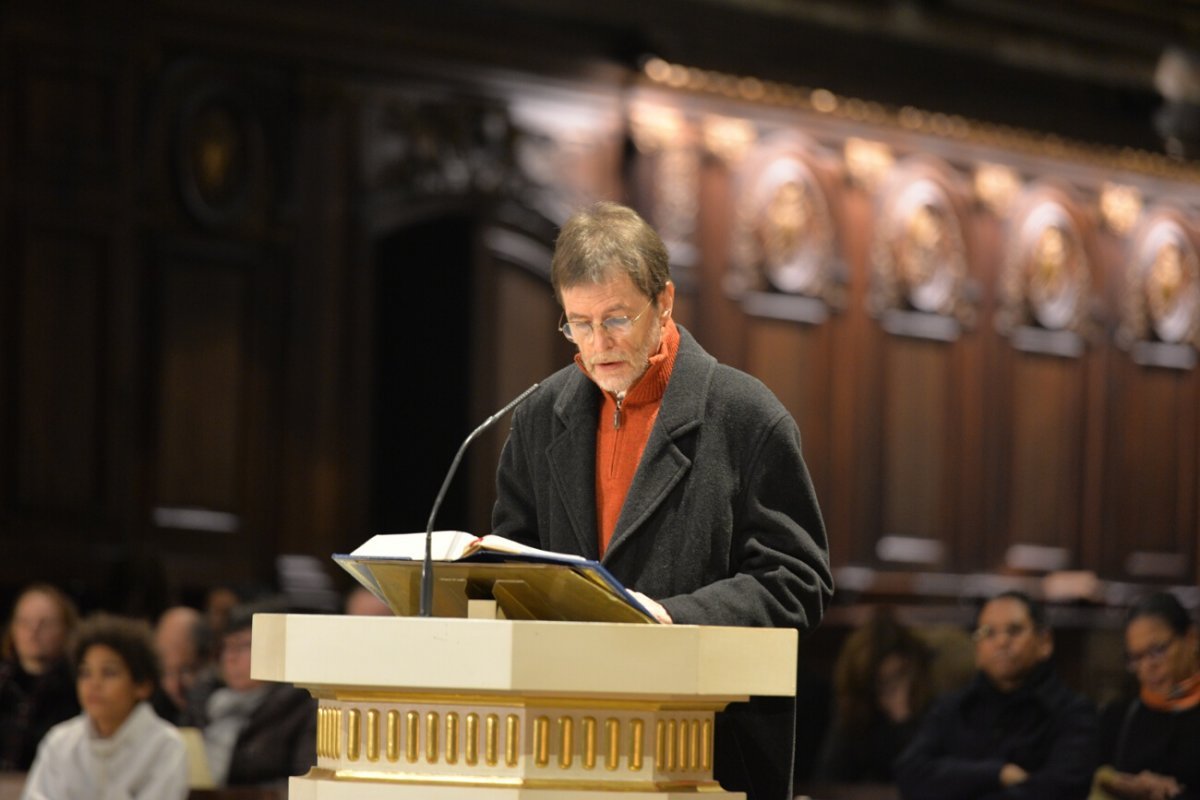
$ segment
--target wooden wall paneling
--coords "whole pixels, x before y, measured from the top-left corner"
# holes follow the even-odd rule
[[[999,411],[1000,520],[988,559],[990,568],[1024,570],[1036,573],[1081,567],[1084,557],[1084,522],[1091,465],[1094,425],[1089,416],[1102,411],[1102,404],[1089,403],[1088,393],[1103,359],[1095,316],[1097,299],[1104,293],[1104,266],[1095,247],[1095,226],[1076,190],[1048,180],[1030,185],[1014,205],[1005,240],[1004,260],[998,280],[997,330],[1008,340],[996,365],[1003,404]]]
[[[530,386],[570,364],[575,350],[556,329],[561,311],[546,278],[524,267],[497,259],[493,253],[486,286],[489,292],[493,291],[494,325],[477,331],[481,370],[489,373],[481,377],[483,387],[492,386],[494,393],[489,407],[492,413]],[[495,496],[495,474],[502,448],[510,427],[510,420],[498,424],[475,444],[477,455],[472,462],[472,517],[478,530],[490,530],[490,515]]]
[[[262,255],[244,246],[176,241],[159,247],[154,263],[156,308],[151,335],[156,347],[153,414],[156,423],[150,515],[172,573],[183,584],[264,580],[268,576],[277,533],[264,521],[277,506],[279,496],[263,473],[277,471],[272,433],[279,407],[264,387],[281,366],[272,356],[271,330],[278,317],[262,299],[265,264]]]
[[[1061,549],[1070,555],[1059,567],[1078,566],[1082,537],[1082,506],[1084,491],[1086,418],[1085,414],[1086,362],[1043,355],[1013,352],[1007,396],[1011,417],[1008,471],[1010,475],[1007,536],[999,543],[1003,550],[994,554],[996,569],[1004,565],[1007,548],[1025,544]]]
[[[1189,584],[1200,582],[1195,571],[1200,528],[1197,505],[1197,484],[1200,473],[1200,433],[1197,422],[1197,408],[1200,404],[1200,372],[1138,366],[1125,358],[1116,362],[1112,394],[1112,423],[1110,427],[1101,534],[1101,575],[1111,579]]]
[[[17,373],[19,377],[16,417],[17,480],[14,499],[17,506],[96,514],[104,508],[104,425],[107,376],[103,367],[109,319],[103,302],[111,275],[111,242],[101,235],[30,224],[25,233],[24,260],[17,297],[20,305]]]

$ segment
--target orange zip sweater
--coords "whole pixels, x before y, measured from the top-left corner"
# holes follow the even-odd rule
[[[596,455],[596,500],[599,553],[603,556],[613,536],[618,519],[657,415],[679,348],[680,335],[673,320],[668,319],[658,351],[649,358],[649,366],[637,383],[627,391],[619,407],[615,397],[609,392],[603,392],[604,399],[597,424]]]

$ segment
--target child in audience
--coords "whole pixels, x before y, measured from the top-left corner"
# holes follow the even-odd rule
[[[82,623],[73,651],[78,697],[84,713],[53,727],[42,741],[24,789],[21,800],[183,800],[188,795],[186,749],[178,730],[158,717],[147,701],[157,684],[158,666],[147,623],[100,613]]]

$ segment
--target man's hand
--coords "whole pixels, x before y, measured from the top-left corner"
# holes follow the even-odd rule
[[[1029,776],[1026,770],[1018,765],[1010,763],[1005,763],[1002,768],[999,777],[1000,783],[1005,787],[1011,787],[1026,781]]]
[[[660,622],[664,624],[672,624],[673,621],[670,615],[662,605],[639,592],[630,590],[630,593]]]

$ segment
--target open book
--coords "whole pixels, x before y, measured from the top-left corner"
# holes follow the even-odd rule
[[[431,548],[434,561],[434,616],[465,616],[468,600],[495,600],[508,619],[629,622],[656,622],[653,616],[603,565],[576,555],[541,550],[494,534],[480,537],[461,531],[434,531]],[[334,554],[333,559],[398,615],[410,616],[418,614],[421,571],[425,549],[425,533],[376,534],[349,554]]]

